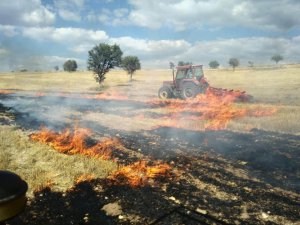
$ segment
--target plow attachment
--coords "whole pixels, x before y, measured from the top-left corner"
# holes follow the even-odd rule
[[[234,90],[230,90],[221,88],[217,88],[209,86],[206,91],[207,96],[208,95],[212,95],[217,96],[221,98],[229,98],[233,100],[235,102],[252,102],[254,97],[248,94],[244,91]]]

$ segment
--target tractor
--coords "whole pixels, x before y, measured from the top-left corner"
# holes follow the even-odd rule
[[[197,94],[202,93],[204,94],[209,85],[207,81],[205,80],[203,72],[202,65],[187,65],[183,66],[177,66],[175,71],[173,68],[173,81],[164,81],[163,86],[159,89],[158,93],[158,97],[162,99],[175,98],[180,98],[185,99],[194,98]],[[176,75],[175,73],[176,70]]]

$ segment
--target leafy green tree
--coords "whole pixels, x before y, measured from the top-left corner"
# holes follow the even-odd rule
[[[135,71],[141,69],[141,67],[140,62],[138,57],[134,56],[127,56],[122,59],[121,67],[130,75],[130,81],[132,81],[132,76]]]
[[[76,71],[78,66],[77,65],[76,61],[74,60],[67,60],[63,65],[64,71],[72,72]]]
[[[218,68],[220,64],[219,63],[218,61],[214,60],[212,61],[210,61],[209,64],[210,68],[214,69]]]
[[[57,71],[59,70],[59,66],[55,66],[54,68],[56,72]]]
[[[104,44],[106,43],[99,43],[101,44],[97,45],[91,49],[88,53],[87,69],[93,71],[96,80],[100,85],[105,79],[105,74],[111,69],[117,66],[121,65],[122,58],[121,58],[123,53],[118,45],[114,44],[115,45]]]
[[[279,61],[283,60],[283,56],[280,55],[280,54],[276,54],[272,56],[271,59],[271,60],[276,62],[277,65]]]
[[[233,70],[238,66],[239,66],[240,63],[238,59],[236,58],[230,58],[228,63],[229,63],[230,66],[232,66]]]

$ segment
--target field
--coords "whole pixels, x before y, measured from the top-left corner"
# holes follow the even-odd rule
[[[28,207],[21,216],[6,223],[11,224],[57,224],[59,214],[64,224],[147,224],[197,224],[201,221],[206,224],[300,224],[300,152],[300,65],[287,65],[279,67],[240,68],[233,71],[228,69],[206,70],[205,75],[211,86],[244,91],[253,96],[254,102],[226,102],[216,99],[203,98],[195,102],[186,102],[178,100],[158,101],[157,92],[163,81],[172,79],[171,70],[141,70],[135,74],[131,83],[125,71],[115,70],[110,72],[103,85],[99,86],[90,72],[8,73],[0,74],[0,169],[11,170],[20,175],[29,185],[28,195],[29,199]],[[98,144],[104,151],[109,150],[109,157],[96,156],[92,151]],[[145,165],[147,172],[162,169],[146,177],[131,181],[132,177],[146,175],[141,172]],[[56,143],[65,134],[71,147],[61,143]],[[124,170],[132,172],[132,176],[126,177]],[[134,168],[139,166],[140,172],[134,174]],[[75,142],[79,138],[87,139]],[[45,139],[42,135],[48,135]]]

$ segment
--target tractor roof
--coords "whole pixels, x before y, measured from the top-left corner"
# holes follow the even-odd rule
[[[202,67],[204,65],[185,65],[183,66],[177,66],[176,69],[179,70],[187,69],[192,68],[198,67]]]

